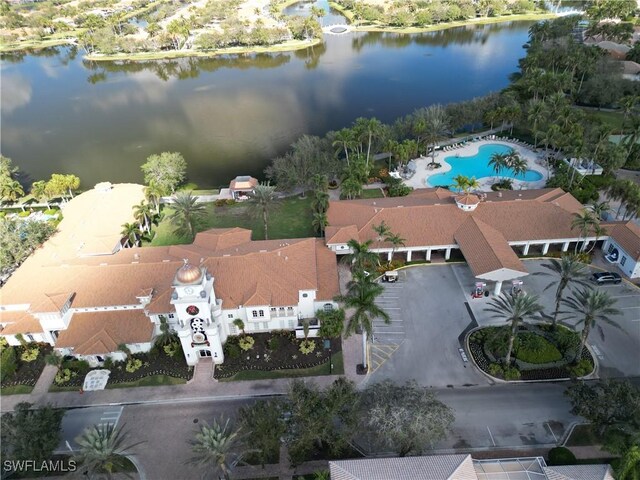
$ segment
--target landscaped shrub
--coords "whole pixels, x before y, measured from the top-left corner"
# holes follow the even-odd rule
[[[214,205],[218,207],[221,207],[226,205],[226,200],[224,199],[217,199],[216,201],[215,199]]]
[[[60,210],[52,208],[44,211],[44,214],[49,215],[55,215],[60,212],[58,211]]]
[[[508,367],[504,369],[504,379],[507,380],[518,380],[521,378],[521,374],[517,367]]]
[[[223,353],[224,351],[225,356],[231,358],[231,359],[239,357],[241,353],[241,350],[237,343],[226,343],[223,348]]]
[[[300,352],[306,355],[310,354],[311,353],[315,350],[315,345],[316,347],[315,341],[307,339],[306,339],[302,341],[301,340],[299,348]]]
[[[28,217],[31,213],[32,212],[26,211],[22,211],[17,214],[19,218],[20,217]]]
[[[64,368],[68,368],[73,371],[77,371],[79,374],[83,374],[89,371],[91,367],[87,361],[83,360],[70,360],[68,361],[64,361],[62,367]]]
[[[133,358],[128,361],[126,365],[125,370],[130,373],[134,373],[135,372],[141,368],[143,363],[140,359],[134,358]]]
[[[574,377],[581,377],[590,374],[593,370],[594,366],[590,361],[586,359],[581,359],[577,365],[573,365],[568,367],[569,373]]]
[[[580,337],[578,333],[570,330],[562,326],[558,325],[555,330],[550,332],[551,337],[557,346],[564,355],[569,351],[573,352],[580,343]]]
[[[33,346],[35,347],[30,347],[26,349],[25,350],[21,355],[21,360],[28,363],[36,360],[39,354],[40,350],[37,346]]]
[[[237,203],[236,200],[232,199],[226,199],[225,201],[225,205],[233,205]]]
[[[502,357],[506,356],[510,332],[509,331],[509,327],[498,327],[496,328],[487,329],[487,334],[485,344],[488,350],[496,357]],[[519,342],[518,336],[514,340],[513,347],[515,351],[518,348]]]
[[[4,347],[0,356],[0,382],[4,380],[14,374],[17,368],[16,352],[14,347]]]
[[[503,367],[499,364],[495,363],[493,363],[489,365],[489,374],[495,377],[501,377],[504,375],[504,371]]]
[[[274,336],[269,339],[267,343],[268,349],[272,351],[278,350],[280,346],[280,338],[276,336]]]
[[[491,189],[494,191],[507,190],[512,190],[513,188],[513,181],[510,179],[503,179],[491,185]]]
[[[74,377],[78,375],[78,373],[69,369],[68,367],[64,369],[60,369],[55,376],[54,381],[57,385],[62,385],[70,381]]]
[[[238,340],[238,344],[240,348],[244,351],[248,351],[252,349],[255,343],[255,341],[253,337],[248,335],[242,337]]]
[[[345,311],[340,308],[327,311],[321,309],[316,312],[316,316],[320,321],[320,327],[318,333],[319,336],[323,338],[336,338],[342,335],[344,328]]]
[[[563,357],[560,351],[552,344],[540,335],[529,332],[520,334],[518,348],[514,350],[516,358],[527,363],[537,364],[554,362],[562,359]]]
[[[181,347],[180,343],[176,342],[171,342],[163,347],[164,353],[170,357],[173,357],[180,351]]]
[[[576,464],[576,458],[572,451],[567,448],[563,447],[555,447],[550,450],[548,454],[548,465],[572,465]]]
[[[111,357],[107,357],[103,363],[103,368],[105,369],[109,369],[113,368],[114,364],[114,362],[112,358]]]

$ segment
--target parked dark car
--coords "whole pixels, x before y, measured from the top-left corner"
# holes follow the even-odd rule
[[[591,275],[591,281],[599,285],[610,284],[617,284],[621,283],[622,279],[620,275],[616,273],[612,272],[598,272]]]

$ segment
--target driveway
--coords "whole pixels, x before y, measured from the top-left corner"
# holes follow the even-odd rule
[[[599,377],[606,378],[640,376],[640,289],[625,281],[620,284],[595,287],[608,292],[617,302],[616,306],[623,314],[611,318],[623,329],[616,328],[605,323],[601,324],[601,331],[597,328],[591,332],[588,341],[599,361]],[[546,260],[526,260],[525,265],[530,274],[522,278],[524,291],[538,295],[546,313],[554,312],[555,286],[545,291],[545,287],[552,281],[554,277],[543,275],[531,275],[535,272],[548,272],[542,265]],[[468,301],[479,325],[501,325],[505,323],[501,320],[497,320],[483,310],[492,297]],[[465,263],[452,266],[460,279],[463,287],[470,292],[475,281],[471,272]],[[563,321],[568,326],[576,326],[579,317]],[[508,291],[509,285],[505,282],[502,291]],[[576,329],[581,330],[583,325],[579,325]],[[490,291],[493,285],[488,285]]]
[[[420,385],[434,387],[486,385],[490,382],[468,362],[464,361],[460,352],[462,332],[473,322],[465,303],[470,300],[470,290],[466,292],[458,279],[453,264],[415,267],[401,270],[399,281],[394,284],[385,284],[385,291],[377,303],[388,312],[393,321],[389,326],[377,320],[374,325],[374,337],[370,349],[370,360],[372,372],[369,376],[369,381],[388,379],[399,382],[415,379]]]

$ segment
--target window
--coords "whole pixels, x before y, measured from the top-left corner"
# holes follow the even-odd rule
[[[308,296],[308,294],[307,293],[303,293],[302,296],[303,298],[307,298]]]
[[[620,259],[620,263],[623,267],[625,265],[626,261],[626,256],[622,256],[621,261]]]
[[[236,335],[238,334],[238,330],[236,326],[232,324],[229,325],[229,330],[231,335]]]
[[[57,340],[59,333],[59,331],[51,331],[50,333],[54,340]]]
[[[289,315],[293,315],[294,311],[293,307],[287,307],[287,314]]]
[[[271,307],[270,310],[271,314],[274,315],[276,314],[277,310],[275,307]]]
[[[260,317],[264,317],[265,316],[264,314],[264,310],[260,309],[262,310],[259,310],[259,315]]]
[[[169,313],[168,316],[169,319],[174,319],[175,317],[176,316],[172,313]]]
[[[295,320],[291,319],[289,320],[288,321],[288,327],[289,329],[293,329],[295,326]]]
[[[232,314],[228,314],[228,318],[231,319],[235,318],[234,317],[234,315]]]
[[[324,312],[328,313],[333,311],[333,305],[330,303],[325,303],[323,307]]]
[[[252,311],[252,316],[253,318],[257,318],[258,316],[258,312],[255,310]]]
[[[262,328],[266,330],[270,329],[269,328],[269,322],[262,322]]]
[[[607,252],[610,253],[612,252],[614,248],[615,248],[613,244],[610,244],[608,247]]]
[[[26,334],[27,339],[31,342],[34,342],[35,340],[33,335],[31,334]]]

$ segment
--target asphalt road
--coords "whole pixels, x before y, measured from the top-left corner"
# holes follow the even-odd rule
[[[79,408],[66,410],[61,426],[61,441],[58,447],[59,451],[69,452],[69,447],[74,450],[78,449],[78,445],[75,440],[85,429],[94,425],[98,425],[110,423],[117,426],[124,407],[118,406],[109,406],[107,407],[93,407]]]
[[[566,384],[523,384],[434,390],[440,399],[455,410],[456,419],[452,432],[446,440],[436,445],[436,449],[467,448],[526,447],[555,444],[573,421],[577,420],[569,411],[570,405],[563,394]],[[202,473],[201,467],[185,464],[191,456],[191,447],[189,443],[201,422],[209,422],[221,415],[234,417],[238,408],[254,400],[238,400],[219,402],[200,402],[175,405],[135,405],[125,406],[119,423],[128,433],[127,443],[146,442],[135,447],[135,457],[144,470],[146,478],[152,480],[199,478]]]

